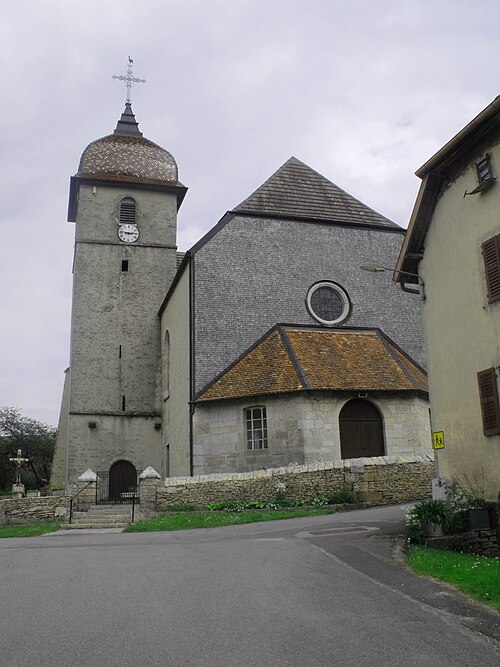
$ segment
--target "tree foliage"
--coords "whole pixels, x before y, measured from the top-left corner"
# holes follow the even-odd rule
[[[9,490],[15,478],[15,465],[8,460],[16,455],[19,448],[24,456],[30,460],[23,466],[21,476],[23,483],[29,488],[35,488],[39,489],[48,484],[56,438],[56,429],[48,425],[31,418],[23,416],[19,410],[12,407],[0,406],[0,489]]]

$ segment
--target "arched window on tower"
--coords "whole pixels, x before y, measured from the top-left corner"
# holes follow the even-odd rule
[[[385,455],[385,450],[382,415],[372,403],[362,399],[354,399],[347,402],[340,412],[339,418],[341,451],[341,459],[381,456]]]
[[[136,224],[136,201],[130,197],[126,197],[121,200],[120,204],[119,215],[119,224]]]

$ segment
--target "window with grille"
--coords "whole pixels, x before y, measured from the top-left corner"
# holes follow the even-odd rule
[[[309,312],[315,320],[323,324],[331,326],[343,322],[348,316],[350,312],[350,303],[349,298],[345,290],[339,285],[331,281],[321,281],[311,286],[306,297],[306,305]]]
[[[500,433],[500,407],[499,402],[497,380],[495,368],[490,368],[477,373],[484,435],[489,436]]]
[[[123,198],[120,203],[119,218],[119,224],[136,224],[136,203],[134,199],[129,197]]]
[[[260,450],[269,448],[268,447],[267,420],[266,407],[253,407],[245,410],[246,436],[247,450]]]
[[[497,235],[482,244],[482,251],[485,269],[485,275],[486,279],[488,303],[492,303],[500,300],[500,235]]]

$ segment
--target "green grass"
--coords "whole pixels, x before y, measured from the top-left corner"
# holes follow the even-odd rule
[[[263,510],[258,511],[230,512],[190,513],[165,513],[129,525],[124,532],[143,532],[172,531],[203,528],[209,528],[265,521],[330,514],[335,512],[335,508],[314,508],[303,509]]]
[[[49,523],[29,524],[0,526],[0,538],[19,537],[31,537],[41,535],[45,533],[56,531],[60,525],[56,522]]]
[[[427,575],[446,582],[454,586],[471,597],[489,605],[500,611],[500,558],[474,555],[424,547],[414,546],[410,548],[408,562],[411,568],[417,573]]]

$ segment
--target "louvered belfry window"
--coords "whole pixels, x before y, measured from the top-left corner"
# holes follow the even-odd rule
[[[488,304],[500,300],[500,235],[497,235],[482,244],[482,252],[484,261],[487,289]]]
[[[495,368],[489,368],[477,374],[478,380],[484,435],[488,436],[500,433],[500,411],[496,373]]]
[[[130,197],[126,197],[120,201],[119,222],[121,224],[136,224],[136,203],[134,199]]]

